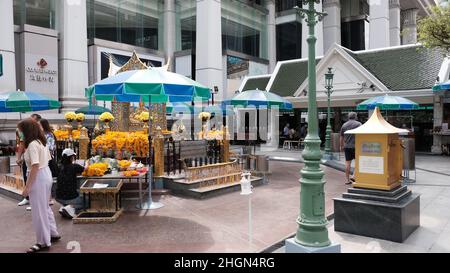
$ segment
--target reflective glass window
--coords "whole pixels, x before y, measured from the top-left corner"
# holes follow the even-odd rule
[[[163,8],[163,2],[155,0],[150,1],[144,0],[88,0],[87,5],[88,29],[88,34],[89,38],[96,38],[148,48],[155,49],[162,49],[163,36],[163,18],[162,14]]]
[[[55,29],[55,0],[13,0],[14,10],[14,25],[20,25],[27,24],[46,28]]]
[[[263,9],[249,5],[239,1],[222,1],[222,43],[224,51],[226,49],[235,51],[260,58],[267,58],[267,11]]]
[[[191,49],[195,50],[196,34],[196,0],[177,0],[176,3],[176,47],[177,51]]]

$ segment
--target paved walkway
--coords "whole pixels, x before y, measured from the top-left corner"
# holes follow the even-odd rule
[[[296,221],[299,210],[299,171],[303,165],[299,163],[271,162],[270,167],[272,171],[269,184],[254,188],[252,199],[252,245],[249,244],[248,219],[248,198],[236,192],[204,200],[198,200],[175,196],[165,196],[161,201],[166,207],[153,211],[138,211],[131,205],[115,224],[74,224],[70,221],[61,218],[57,212],[59,205],[53,206],[59,230],[64,238],[52,247],[51,252],[70,252],[66,245],[80,245],[82,252],[259,252],[294,234],[297,228]],[[17,201],[0,196],[0,252],[23,252],[34,243],[34,235],[31,225],[31,214],[22,207],[17,207]],[[327,180],[326,189],[326,213],[330,215],[333,211],[332,199],[347,190],[342,172],[329,168],[324,168]]]
[[[329,234],[330,240],[341,244],[342,252],[346,253],[397,252],[401,253],[410,252],[443,252],[450,253],[450,157],[425,155],[416,155],[417,179],[416,183],[407,186],[414,192],[420,194],[421,225],[404,243],[398,243],[366,237],[343,233],[334,231],[333,220],[329,225]],[[289,157],[292,151],[274,151],[270,156],[280,156]],[[280,253],[284,253],[284,246],[273,252]],[[343,160],[334,163],[336,165],[343,165]],[[296,154],[292,159],[299,159]]]

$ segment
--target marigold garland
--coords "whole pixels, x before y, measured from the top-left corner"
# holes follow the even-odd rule
[[[92,176],[103,176],[107,170],[108,168],[108,164],[104,163],[95,163],[90,165],[86,168],[82,174],[83,176],[87,176],[91,177]]]
[[[55,136],[58,141],[63,141],[69,139],[69,131],[65,130],[55,130],[54,133]],[[72,139],[79,139],[80,137],[81,132],[78,130],[72,130]]]
[[[99,136],[92,141],[92,146],[95,151],[100,148],[104,151],[115,150],[120,150],[124,149],[129,152],[139,157],[147,157],[149,150],[149,145],[148,136],[140,131],[135,132],[109,132],[105,134]]]

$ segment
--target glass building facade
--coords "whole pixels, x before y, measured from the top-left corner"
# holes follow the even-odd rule
[[[164,29],[163,18],[163,4],[161,1],[131,0],[87,0],[87,12],[88,38],[95,38],[158,50],[163,48],[163,33]]]
[[[14,10],[14,25],[22,25],[27,24],[51,29],[55,29],[55,4],[56,0],[13,0]]]
[[[222,46],[224,50],[230,50],[234,51],[255,57],[262,58],[267,58],[267,10],[260,5],[262,1],[258,2],[254,2],[250,5],[244,1],[222,1]]]
[[[277,12],[281,12],[287,10],[289,10],[296,6],[301,7],[302,7],[302,1],[300,0],[277,0],[276,2],[275,0],[276,6],[276,10]]]
[[[276,27],[276,39],[277,57],[277,61],[281,61],[300,58],[302,57],[302,23],[295,21],[290,23],[278,24]]]
[[[354,51],[364,50],[366,46],[365,47],[366,24],[366,19],[369,14],[369,6],[366,0],[341,0],[341,45]]]
[[[176,3],[176,51],[187,50],[191,49],[195,51],[196,35],[196,0],[177,0]]]

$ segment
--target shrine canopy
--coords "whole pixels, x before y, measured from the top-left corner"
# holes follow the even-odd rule
[[[450,79],[449,81],[439,84],[438,84],[433,87],[433,91],[437,92],[440,91],[450,90]]]
[[[410,110],[419,108],[418,104],[408,99],[402,97],[396,96],[391,96],[387,95],[382,96],[378,96],[367,100],[361,103],[357,106],[357,110],[371,110],[376,108],[374,107],[378,107],[384,110]]]
[[[61,107],[60,101],[48,97],[36,92],[24,91],[17,90],[12,92],[0,93],[0,112],[24,112],[39,111],[57,109]]]
[[[346,131],[345,134],[391,134],[408,133],[409,131],[405,129],[401,129],[393,126],[386,121],[381,114],[380,109],[376,107],[372,115],[368,121],[361,126],[355,129]]]
[[[274,106],[278,107],[283,110],[292,110],[292,103],[274,93],[266,91],[255,89],[257,90],[250,90],[244,91],[236,95],[230,100],[225,101],[221,104],[224,108],[228,105],[239,106],[244,107],[253,106],[257,108],[263,107],[270,108]]]
[[[149,69],[124,71],[113,76],[107,78],[93,85],[86,88],[86,97],[94,96],[96,100],[124,102],[149,102],[150,97],[152,103],[182,102],[203,101],[208,101],[211,95],[210,89],[191,79],[179,74],[169,72],[162,68],[147,68]]]

